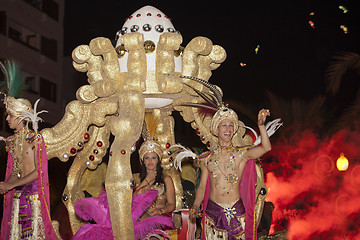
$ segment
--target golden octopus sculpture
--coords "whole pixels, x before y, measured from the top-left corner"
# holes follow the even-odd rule
[[[179,171],[174,168],[167,149],[175,143],[173,111],[179,111],[184,120],[189,123],[199,136],[202,142],[210,147],[218,141],[209,131],[210,117],[202,118],[196,108],[180,105],[186,102],[201,102],[201,98],[190,88],[185,83],[203,92],[210,91],[201,84],[175,75],[193,76],[208,81],[211,75],[211,71],[217,69],[226,58],[226,52],[221,46],[215,45],[207,37],[195,37],[185,47],[181,47],[182,37],[173,27],[169,19],[159,10],[149,5],[138,10],[128,18],[122,30],[118,32],[117,46],[115,48],[109,39],[101,37],[95,38],[87,45],[81,45],[74,49],[72,55],[74,68],[78,71],[86,73],[89,84],[79,88],[76,93],[77,100],[70,102],[67,106],[62,120],[54,127],[45,129],[41,132],[47,144],[48,159],[56,157],[65,162],[74,157],[72,165],[68,173],[67,183],[63,195],[63,201],[68,211],[72,233],[76,233],[83,223],[75,214],[74,206],[76,201],[84,197],[80,185],[83,172],[87,169],[95,169],[101,162],[107,151],[110,151],[105,182],[114,237],[125,239],[134,239],[133,225],[131,213],[132,187],[132,175],[130,161],[132,149],[141,135],[145,112],[151,112],[161,120],[154,135],[164,150],[162,164],[165,173],[173,178],[176,194],[176,209],[182,208],[182,188]],[[260,220],[267,189],[264,184],[262,169],[258,166],[258,174],[256,214]],[[241,127],[234,137],[234,145],[252,144],[252,138],[245,134],[245,128]],[[114,140],[110,146],[109,135],[114,135]],[[240,127],[245,125],[240,121]],[[150,34],[153,29],[154,35]]]

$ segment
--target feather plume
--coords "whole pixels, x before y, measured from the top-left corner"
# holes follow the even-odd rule
[[[216,112],[218,109],[208,105],[199,103],[185,102],[187,103],[182,103],[178,105],[184,106],[199,107],[208,109],[212,110]]]
[[[2,82],[1,85],[1,90],[10,96],[17,98],[21,97],[21,95],[22,91],[26,89],[24,78],[21,76],[20,67],[20,66],[16,61],[12,60],[13,61],[5,61],[5,63],[0,62],[0,67],[5,77],[6,81]]]
[[[197,89],[185,83],[182,83],[187,86],[193,90],[201,97],[212,105],[215,106],[217,106],[216,102],[213,101],[214,100],[216,101],[216,98],[212,98],[207,95],[206,94],[201,92]]]
[[[181,75],[173,74],[167,74],[165,75],[176,76],[181,78],[185,78],[188,79],[193,80],[202,84],[206,87],[210,89],[214,94],[214,100],[215,100],[218,107],[222,104],[222,95],[220,91],[216,88],[216,86],[202,79],[196,77],[190,76]]]
[[[147,112],[145,113],[144,122],[145,122],[148,136],[146,137],[150,138],[154,138],[156,130],[157,127],[160,121],[160,119],[159,115],[156,115],[152,112]]]
[[[274,120],[270,122],[268,122],[265,126],[266,130],[269,137],[273,135],[283,124],[281,121],[280,123],[281,119],[279,118]],[[256,139],[255,140],[253,144],[256,146],[260,144],[261,142],[261,136],[258,135],[255,130],[250,127],[246,126],[244,126],[245,128],[250,130],[254,135]]]
[[[175,144],[171,146],[169,150],[172,152],[172,155],[176,155],[175,159],[174,160],[174,167],[179,170],[182,171],[181,164],[182,160],[186,158],[194,158],[198,156],[190,150],[189,150],[183,146],[179,144]],[[172,149],[177,149],[175,148],[179,148],[173,152]]]
[[[20,118],[21,116],[20,122],[25,119],[29,119],[32,123],[33,128],[36,133],[38,130],[38,122],[43,120],[38,116],[38,115],[42,113],[46,113],[49,111],[43,110],[37,113],[37,107],[40,100],[39,98],[35,103],[33,113],[31,113],[27,111],[20,111]]]
[[[158,236],[163,236],[169,238],[168,234],[167,234],[163,231],[157,229],[155,228],[169,227],[173,227],[173,223],[172,222],[171,217],[159,216],[155,216],[145,219],[138,223],[134,224],[134,229],[135,239],[141,239],[146,236],[146,239],[149,239],[152,235],[153,237]]]

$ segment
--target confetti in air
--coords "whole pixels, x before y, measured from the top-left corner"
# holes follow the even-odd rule
[[[246,65],[246,63],[241,62],[240,65],[241,67],[245,67]]]
[[[255,54],[259,54],[258,53],[260,46],[261,45],[257,45],[257,47],[255,49]]]
[[[308,20],[309,25],[313,28],[315,28],[315,26],[314,22],[310,20],[309,22]]]
[[[348,34],[348,28],[346,26],[342,25],[339,27],[345,32],[343,33]]]
[[[348,9],[347,8],[343,6],[339,6],[339,9],[343,11],[344,14],[348,12]]]

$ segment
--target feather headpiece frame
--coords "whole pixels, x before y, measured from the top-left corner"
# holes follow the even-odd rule
[[[26,127],[28,127],[28,122],[32,122],[33,128],[36,133],[38,130],[38,122],[43,120],[37,115],[48,111],[44,110],[37,113],[37,106],[40,100],[39,98],[35,104],[33,109],[29,100],[20,97],[22,92],[26,88],[24,79],[21,75],[20,69],[20,65],[16,61],[12,60],[7,60],[0,63],[0,67],[6,80],[0,84],[1,89],[0,93],[4,95],[4,99],[3,99],[7,112],[11,114],[17,118],[20,118],[21,123],[24,119],[27,123]]]

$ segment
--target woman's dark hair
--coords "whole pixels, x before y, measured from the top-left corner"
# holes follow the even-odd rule
[[[154,184],[159,183],[159,184],[163,184],[164,183],[163,176],[163,170],[161,166],[161,162],[158,155],[156,154],[158,161],[156,168],[156,175]],[[141,182],[146,178],[147,174],[147,172],[145,164],[143,160],[142,159],[141,164],[142,166],[140,174],[140,178]]]

